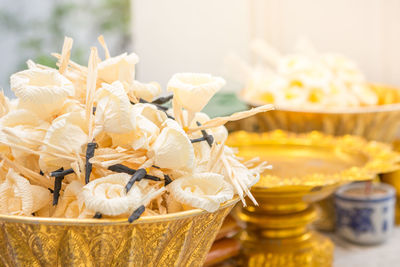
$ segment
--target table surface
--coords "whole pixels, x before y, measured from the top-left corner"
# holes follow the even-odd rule
[[[391,267],[400,266],[400,227],[396,227],[390,239],[386,242],[382,244],[373,246],[362,246],[354,244],[344,240],[338,236],[333,234],[327,234],[335,244],[334,267],[352,267],[356,266],[367,267]]]

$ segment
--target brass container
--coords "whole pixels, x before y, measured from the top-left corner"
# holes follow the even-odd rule
[[[278,129],[299,133],[304,133],[316,130],[327,134],[339,136],[348,134],[361,136],[369,140],[373,140],[385,142],[393,142],[398,132],[400,124],[400,89],[379,85],[371,85],[372,89],[376,92],[379,98],[379,102],[377,106],[372,106],[345,108],[336,108],[332,107],[322,108],[290,108],[277,106],[276,110],[264,113],[260,113],[255,116],[239,122],[235,124],[230,124],[231,129],[239,129],[250,131],[258,131],[263,132]],[[252,107],[257,106],[257,103],[253,103],[242,98],[246,102]]]
[[[394,171],[380,174],[379,179],[383,182],[391,185],[396,189],[396,193],[395,214],[395,221],[397,225],[400,225],[400,170],[396,170]],[[393,145],[394,145],[394,150],[396,151],[400,151],[400,140],[396,140]]]
[[[238,200],[237,198],[223,204],[218,211],[211,213],[197,209],[188,211],[160,216],[144,217],[131,224],[122,219],[76,219],[42,218],[0,215],[0,266],[156,266],[202,266],[206,256],[224,219]]]
[[[239,236],[242,246],[243,256],[246,266],[261,266],[269,267],[332,266],[334,244],[327,238],[310,229],[310,223],[314,221],[317,215],[312,204],[327,197],[340,185],[354,181],[369,180],[375,177],[380,171],[398,168],[399,155],[391,150],[390,146],[380,143],[367,141],[356,136],[335,137],[315,132],[307,134],[293,134],[281,131],[260,134],[243,132],[232,133],[228,140],[228,145],[239,148],[239,155],[246,159],[256,156],[272,164],[273,169],[262,174],[260,180],[251,190],[259,205],[255,205],[249,202],[247,207],[237,206],[234,210],[234,214],[244,229]]]
[[[372,140],[384,142],[393,142],[399,133],[400,121],[400,89],[382,85],[371,84],[371,88],[378,94],[379,101],[377,106],[345,108],[336,108],[332,107],[320,109],[301,108],[276,107],[276,110],[264,113],[260,113],[252,117],[236,122],[231,122],[226,125],[230,131],[243,130],[257,132],[264,132],[279,129],[299,133],[306,133],[312,131],[319,131],[329,135],[341,136],[350,134],[360,136],[368,140]],[[315,204],[319,217],[313,224],[320,230],[329,231],[334,231],[334,205],[332,197],[321,201]],[[254,103],[245,99],[242,94],[241,99],[251,107],[254,107],[262,103]],[[400,205],[399,207],[399,218],[400,216]],[[400,186],[395,188],[400,190]]]

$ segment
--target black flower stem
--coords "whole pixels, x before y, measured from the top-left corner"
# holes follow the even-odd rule
[[[145,207],[146,206],[142,205],[139,207],[132,213],[128,219],[129,223],[131,223],[136,220],[142,215],[145,210]]]
[[[212,142],[213,144],[214,139],[212,135],[208,135],[206,131],[205,130],[201,130],[201,132],[203,136],[209,145],[211,148],[212,146]],[[197,121],[196,124],[199,126],[201,126],[201,123]]]
[[[62,182],[64,178],[64,176],[55,176],[54,184],[53,197],[53,206],[57,205],[59,200],[60,192],[62,186]],[[58,172],[62,172],[63,170],[63,168],[60,168],[60,169],[52,173],[52,174]]]
[[[70,174],[74,173],[74,171],[71,167],[70,169],[64,170],[58,170],[50,173],[50,176],[55,177],[63,177]]]
[[[125,187],[126,191],[127,194],[132,187],[136,181],[139,181],[144,178],[147,173],[145,169],[141,168],[134,173],[129,181]]]
[[[164,175],[165,186],[166,186],[172,182],[172,179],[168,176],[170,175]]]
[[[170,101],[173,97],[173,94],[170,95],[161,97],[159,97],[155,99],[150,103],[154,104],[158,104],[161,105],[166,103]]]
[[[120,173],[126,173],[130,175],[133,175],[138,171],[121,164],[116,164],[108,167],[109,170]],[[146,174],[145,173],[144,179],[147,179],[155,181],[160,181],[162,180],[158,177],[152,175]]]
[[[94,216],[93,217],[93,218],[100,219],[102,218],[102,214],[100,212],[96,212]]]
[[[95,150],[97,146],[98,145],[94,142],[91,142],[87,144],[86,155],[85,174],[85,183],[88,184],[90,180],[90,176],[92,171],[92,164],[90,163],[90,159],[94,156]]]

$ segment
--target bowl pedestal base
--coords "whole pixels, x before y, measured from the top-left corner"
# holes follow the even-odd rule
[[[271,198],[261,198],[258,206],[250,206],[246,207],[236,206],[235,213],[238,220],[245,224],[244,229],[239,235],[239,239],[242,245],[242,258],[245,266],[254,267],[298,267],[305,266],[309,267],[332,266],[334,246],[330,239],[310,229],[309,225],[316,219],[316,211],[312,205],[302,201],[294,202],[290,202],[298,198],[299,194],[294,192],[295,197],[279,198],[273,193]]]

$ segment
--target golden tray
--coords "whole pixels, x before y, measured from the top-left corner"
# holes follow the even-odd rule
[[[333,244],[329,239],[310,229],[309,224],[317,218],[313,203],[327,197],[339,186],[345,183],[373,179],[377,173],[399,169],[400,155],[393,151],[389,145],[373,141],[369,142],[360,137],[352,136],[335,137],[317,132],[313,132],[305,134],[296,134],[277,130],[272,132],[259,134],[242,131],[230,134],[227,144],[238,149],[238,155],[246,159],[250,159],[257,156],[273,165],[273,169],[262,174],[259,182],[253,186],[251,190],[259,205],[257,206],[249,202],[247,207],[237,206],[234,210],[234,215],[241,223],[244,229],[239,236],[242,246],[243,257],[246,262],[246,266],[288,266],[331,266],[333,257]]]
[[[378,94],[379,101],[377,106],[372,106],[345,108],[335,108],[331,107],[327,108],[292,108],[276,106],[275,110],[264,113],[260,113],[252,117],[236,123],[227,124],[231,129],[236,130],[258,131],[263,132],[278,129],[299,133],[304,133],[316,130],[327,134],[339,136],[348,134],[361,136],[369,140],[388,142],[394,141],[398,132],[400,124],[400,90],[392,87],[380,85],[371,84],[372,89]],[[240,97],[245,102],[252,108],[261,104],[252,102]]]
[[[131,224],[125,219],[78,219],[40,218],[0,215],[0,266],[156,266],[202,266],[215,237],[219,230],[224,219],[238,200],[236,197],[222,205],[218,211],[211,213],[198,209],[160,216],[143,217]]]

